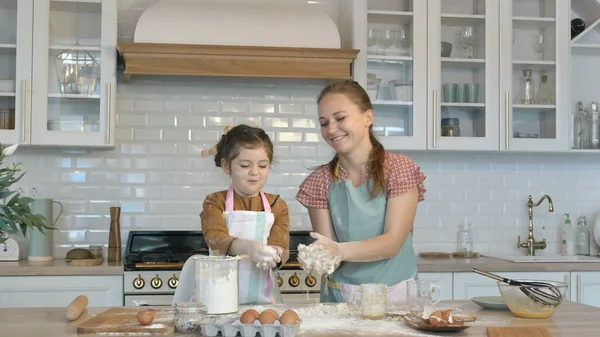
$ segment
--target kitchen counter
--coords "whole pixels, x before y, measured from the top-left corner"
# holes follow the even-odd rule
[[[419,272],[470,272],[470,268],[478,268],[493,272],[514,272],[557,271],[600,271],[600,257],[597,263],[578,263],[574,262],[558,263],[547,263],[543,262],[527,263],[516,263],[493,258],[481,257],[468,259],[454,258],[436,259],[424,258],[418,257],[417,262]],[[0,262],[0,276],[29,276],[66,275],[123,275],[123,264],[120,262],[107,262],[105,258],[104,263],[98,266],[91,266],[83,267],[67,265],[65,261],[61,259],[57,259],[49,262],[31,262],[26,260],[22,260],[17,262]]]
[[[568,262],[554,263],[544,262],[522,263],[516,263],[494,258],[482,257],[468,259],[462,258],[446,258],[442,259],[432,258],[423,258],[419,257],[417,261],[419,272],[470,272],[470,268],[477,268],[493,272],[530,272],[573,271],[600,271],[600,257],[597,262]]]
[[[8,261],[0,261],[0,276],[38,276],[61,275],[123,275],[123,264],[120,262],[109,262],[105,259],[101,265],[95,266],[70,266],[62,259],[45,262],[33,262],[26,260],[16,261],[12,262]]]
[[[482,309],[470,301],[442,302],[444,307],[454,307],[459,309],[464,313],[475,314],[477,318],[472,327],[463,331],[460,336],[486,336],[486,326],[513,326],[542,327],[548,329],[553,337],[568,336],[590,336],[597,335],[597,318],[600,314],[600,309],[571,302],[564,302],[550,319],[524,319],[515,317],[508,311],[490,311]],[[94,315],[108,308],[90,308],[75,321],[67,323],[64,318],[65,308],[25,308],[23,309],[0,309],[0,315],[2,322],[0,329],[2,335],[27,337],[40,336],[51,337],[78,336],[75,329],[78,325]],[[307,326],[305,331],[302,327],[297,337],[338,336],[342,334],[347,337],[362,336],[438,336],[430,333],[414,330],[400,322],[359,320],[357,324],[348,325],[342,330],[330,330],[316,331],[314,327]]]

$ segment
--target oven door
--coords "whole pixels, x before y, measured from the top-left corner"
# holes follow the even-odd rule
[[[283,304],[316,304],[320,303],[320,293],[282,293],[281,295]]]
[[[124,295],[124,306],[127,307],[150,306],[172,306],[173,295]]]

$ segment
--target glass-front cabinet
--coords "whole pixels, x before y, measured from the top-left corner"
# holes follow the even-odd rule
[[[567,151],[569,144],[569,126],[566,122],[571,110],[569,102],[570,79],[569,72],[569,53],[570,31],[565,23],[570,21],[570,9],[568,1],[558,0],[515,0],[513,1],[500,1],[500,56],[500,84],[501,102],[500,106],[501,150],[516,151]]]
[[[428,10],[428,95],[429,127],[428,148],[436,150],[452,149],[457,150],[498,150],[498,67],[499,63],[498,44],[498,2],[494,0],[430,0]]]
[[[407,0],[368,0],[358,2],[359,12],[366,13],[366,17],[359,15],[355,16],[355,46],[360,46],[361,51],[354,65],[355,78],[366,90],[372,102],[375,115],[374,131],[387,149],[426,149],[426,127],[425,98],[427,65],[426,47],[427,17],[427,1]]]
[[[33,70],[31,137],[31,144],[40,145],[62,145],[95,146],[109,145],[113,143],[115,86],[116,60],[116,22],[117,8],[115,0],[81,1],[36,0],[34,8],[34,24],[33,43],[34,47]]]
[[[0,25],[2,33],[0,35],[0,144],[12,144],[25,141],[27,124],[25,117],[29,115],[31,110],[30,101],[31,90],[32,32],[33,0],[2,0],[0,4]]]

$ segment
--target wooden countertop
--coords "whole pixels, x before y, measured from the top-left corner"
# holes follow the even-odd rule
[[[417,260],[419,272],[470,272],[470,268],[479,268],[487,271],[496,272],[525,272],[548,271],[600,271],[600,257],[597,263],[579,263],[575,262],[563,263],[544,263],[540,262],[532,263],[516,263],[493,258],[483,257],[468,259],[455,258],[439,259],[419,258]],[[104,261],[103,265],[87,267],[69,266],[63,259],[57,259],[46,263],[44,262],[31,262],[26,260],[22,260],[17,262],[10,262],[0,261],[0,276],[35,276],[58,275],[122,275],[124,270],[121,262],[116,263]]]
[[[123,275],[123,264],[120,262],[107,262],[106,258],[101,265],[95,266],[70,266],[62,258],[47,262],[31,262],[27,260],[22,260],[13,262],[7,261],[0,261],[0,276],[38,276],[61,275],[67,276],[72,275]]]
[[[453,301],[451,302],[441,302],[444,307],[456,307],[464,313],[473,314],[478,316],[472,327],[463,331],[459,336],[486,336],[486,327],[491,326],[515,326],[542,327],[548,329],[553,337],[568,336],[595,336],[598,332],[598,317],[600,317],[600,308],[593,307],[571,302],[564,302],[550,319],[524,319],[515,317],[508,311],[491,311],[482,309],[470,301]],[[0,316],[2,323],[0,327],[1,335],[10,336],[33,337],[33,336],[60,337],[78,336],[75,330],[77,326],[94,315],[108,308],[89,308],[78,320],[67,323],[64,318],[65,308],[23,308],[21,309],[0,309]],[[305,331],[302,326],[298,337],[341,336],[342,335],[347,337],[358,336],[439,336],[435,334],[415,330],[399,322],[365,321],[365,324],[372,324],[376,327],[384,323],[388,330],[381,332],[375,332],[371,330],[361,332],[360,325],[354,325],[348,326],[346,331],[326,331],[318,332],[307,327]]]

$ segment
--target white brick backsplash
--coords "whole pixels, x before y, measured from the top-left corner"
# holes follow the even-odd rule
[[[23,163],[23,169],[28,172],[18,185],[26,192],[32,187],[38,188],[39,196],[53,198],[64,204],[64,212],[57,222],[58,231],[55,237],[55,256],[62,257],[72,247],[86,247],[91,243],[107,244],[109,225],[109,206],[122,206],[121,226],[124,244],[129,230],[151,230],[199,229],[203,201],[207,194],[228,188],[231,179],[214,165],[213,157],[201,158],[200,153],[218,142],[225,126],[242,123],[261,126],[273,139],[275,161],[264,191],[278,194],[289,204],[291,230],[311,229],[306,209],[294,199],[299,187],[313,167],[327,163],[335,153],[322,139],[317,120],[318,109],[315,100],[326,81],[304,80],[198,77],[154,77],[147,79],[141,77],[129,83],[119,83],[117,88],[116,111],[117,115],[116,148],[111,150],[20,148],[12,159]],[[505,153],[486,153],[420,152],[405,152],[419,165],[427,177],[425,201],[419,204],[414,225],[416,251],[455,251],[458,225],[467,222],[472,224],[476,252],[513,253],[524,251],[516,248],[516,235],[526,238],[528,223],[526,201],[530,193],[536,201],[546,192],[554,199],[555,213],[549,213],[547,202],[534,209],[535,236],[540,239],[542,226],[546,226],[548,246],[544,254],[559,252],[559,230],[564,220],[563,213],[570,213],[575,224],[579,215],[587,215],[590,227],[600,209],[600,163],[596,156]],[[130,41],[134,24],[143,10],[158,0],[120,0],[119,37]]]

